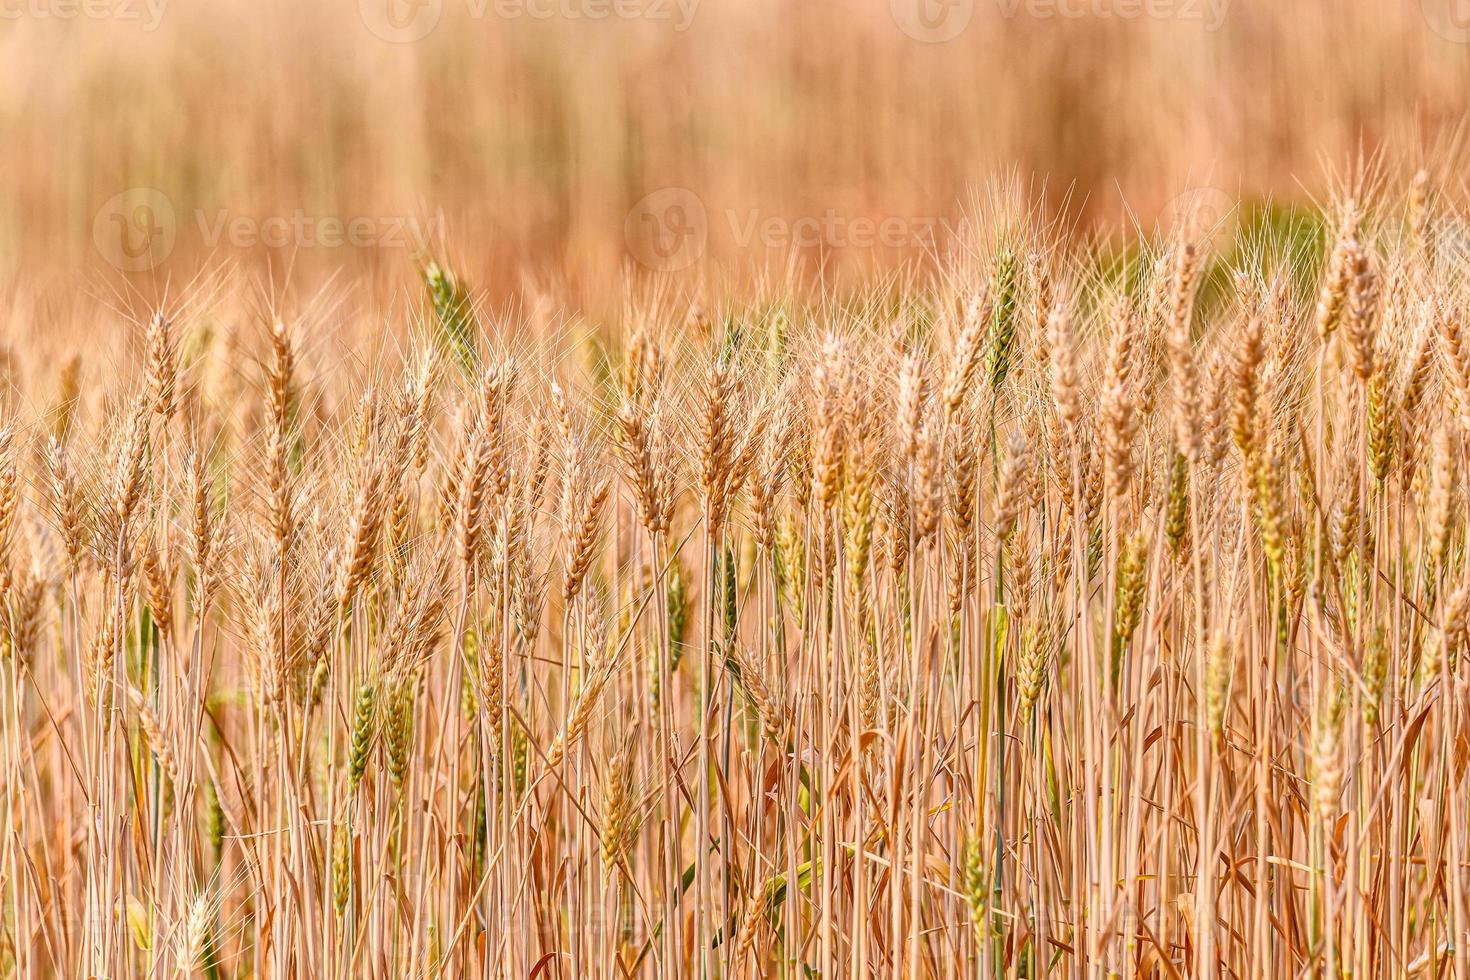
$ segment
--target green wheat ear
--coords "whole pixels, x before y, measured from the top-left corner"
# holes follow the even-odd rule
[[[670,671],[675,671],[682,656],[691,617],[690,598],[681,561],[676,556],[671,559],[666,579],[667,613],[667,626],[670,649]]]
[[[468,375],[474,376],[478,359],[476,340],[478,329],[468,291],[458,278],[435,262],[430,262],[422,271],[444,339],[450,347],[460,368]]]
[[[418,685],[416,673],[400,679],[395,690],[391,692],[384,734],[389,763],[389,771],[395,786],[401,786],[406,778],[412,745],[414,714]]]
[[[770,364],[777,377],[782,373],[787,359],[788,339],[790,324],[790,319],[785,309],[777,309],[768,319],[768,343],[767,352]]]
[[[983,844],[979,835],[967,835],[964,845],[962,856],[963,883],[965,898],[970,907],[974,926],[978,933],[983,935],[985,916],[987,907],[986,878],[983,856]]]
[[[1017,265],[1014,253],[1009,246],[1002,245],[996,263],[990,346],[988,351],[986,368],[992,390],[999,390],[1009,373],[1014,345],[1018,299]]]
[[[370,681],[359,688],[355,704],[353,733],[351,743],[350,764],[350,790],[355,793],[366,769],[373,738],[374,729],[376,690]]]
[[[1189,476],[1188,459],[1181,453],[1176,450],[1171,453],[1169,493],[1166,510],[1166,534],[1171,553],[1177,559],[1183,556],[1188,530],[1188,490]]]
[[[727,546],[722,556],[717,556],[718,573],[720,581],[720,594],[722,601],[722,615],[726,644],[732,641],[737,629],[738,615],[738,607],[736,561],[733,548]]]
[[[677,556],[671,556],[665,577],[666,615],[666,628],[668,640],[668,670],[671,678],[677,671],[685,651],[685,639],[691,618],[690,599],[684,577],[682,566]],[[650,696],[653,707],[660,705],[663,694],[659,663],[654,658],[649,665]]]
[[[350,825],[344,821],[338,824],[334,841],[332,881],[334,906],[339,915],[344,911],[351,896],[352,872],[352,845]]]

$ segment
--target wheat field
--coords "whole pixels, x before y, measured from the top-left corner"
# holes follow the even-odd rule
[[[1125,977],[1469,976],[1470,569],[1466,561],[1470,364],[1463,286],[1470,264],[1452,197],[1428,170],[1400,178],[1377,171],[1284,225],[1220,228],[1194,221],[1108,249],[1012,193],[980,209],[935,267],[837,292],[775,280],[698,303],[630,287],[621,317],[541,328],[479,302],[467,280],[433,262],[395,336],[344,365],[315,333],[333,310],[258,291],[223,316],[228,280],[194,280],[133,318],[125,351],[102,358],[80,342],[16,368],[0,439],[0,581],[4,675],[0,967],[14,977]]]
[[[1470,27],[1462,0],[375,0],[11,0],[0,4],[0,130],[8,150],[0,208],[0,980],[839,978],[1470,978],[1470,228],[1464,179]]]

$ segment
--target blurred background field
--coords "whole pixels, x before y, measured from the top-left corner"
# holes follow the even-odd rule
[[[921,259],[989,182],[1014,174],[1070,228],[1111,237],[1167,217],[1177,195],[1194,191],[1231,204],[1321,202],[1331,170],[1392,145],[1396,163],[1436,162],[1442,187],[1452,193],[1470,58],[1453,0],[1370,2],[1202,0],[897,0],[888,3],[746,0],[369,0],[336,4],[249,0],[88,0],[22,0],[0,21],[0,123],[7,138],[6,190],[0,202],[0,268],[10,289],[74,294],[78,267],[151,295],[211,268],[270,270],[273,281],[314,285],[343,270],[389,297],[414,283],[425,237],[491,298],[547,289],[579,305],[620,291],[624,277],[656,274],[680,285],[791,267],[829,280]],[[96,240],[124,231],[97,216],[130,187],[159,191],[173,211],[174,238],[161,260],[124,274]],[[639,202],[668,188],[693,203],[702,239],[669,262],[649,260],[639,234],[685,234],[688,214],[638,215]],[[357,219],[371,231],[339,245],[320,223]],[[126,230],[150,234],[142,217]]]

